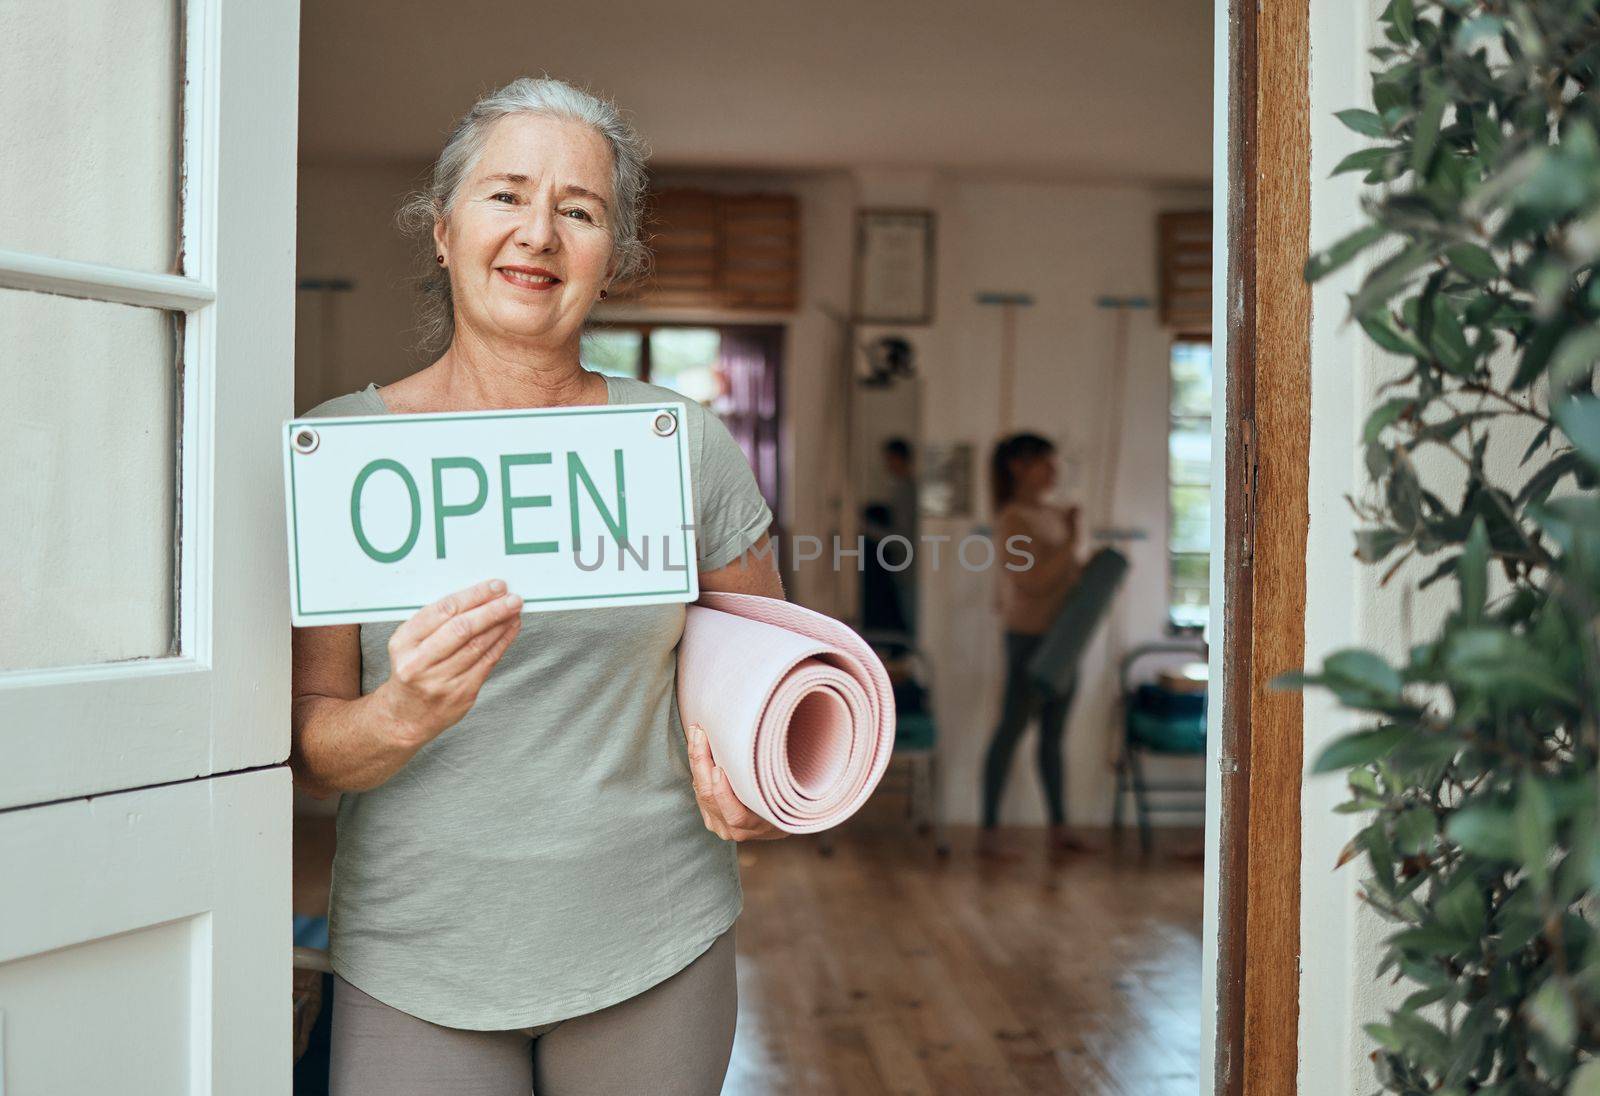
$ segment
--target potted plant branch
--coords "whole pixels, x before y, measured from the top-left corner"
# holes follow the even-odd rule
[[[1596,762],[1600,691],[1600,401],[1594,394],[1600,337],[1600,0],[1394,0],[1382,14],[1370,108],[1340,111],[1340,120],[1373,142],[1335,170],[1364,172],[1366,225],[1310,259],[1305,276],[1314,282],[1374,248],[1380,255],[1349,300],[1349,314],[1394,365],[1362,432],[1368,487],[1351,501],[1360,520],[1357,557],[1449,604],[1441,624],[1402,654],[1347,648],[1284,683],[1327,689],[1362,722],[1323,751],[1312,769],[1347,773],[1351,798],[1340,807],[1365,822],[1339,861],[1363,860],[1362,898],[1390,924],[1378,973],[1401,984],[1405,1000],[1367,1028],[1382,1089],[1402,1094],[1600,1094],[1600,950],[1592,899],[1600,890]]]

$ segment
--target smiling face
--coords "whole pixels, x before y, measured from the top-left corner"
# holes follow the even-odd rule
[[[585,124],[526,114],[509,116],[493,124],[483,150],[434,232],[435,241],[449,271],[456,324],[489,342],[532,341],[545,346],[576,344],[589,311],[610,278],[613,252],[613,159],[606,139]]]

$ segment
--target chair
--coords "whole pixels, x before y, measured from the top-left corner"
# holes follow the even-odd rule
[[[906,816],[919,834],[932,834],[937,854],[946,856],[951,850],[944,829],[940,788],[937,726],[933,710],[933,672],[931,659],[913,644],[908,633],[868,631],[862,635],[886,664],[894,690],[896,713],[895,738],[891,763],[875,796],[887,788],[907,793]],[[819,833],[819,851],[826,855],[833,851],[833,830]]]
[[[1205,656],[1204,642],[1196,639],[1150,642],[1131,649],[1121,660],[1119,677],[1122,712],[1122,741],[1117,760],[1112,827],[1114,837],[1121,834],[1125,796],[1132,795],[1139,827],[1141,851],[1148,855],[1154,842],[1150,816],[1159,813],[1204,815],[1204,781],[1147,781],[1144,776],[1142,758],[1146,755],[1175,756],[1204,756],[1206,745],[1206,695],[1175,693],[1152,683],[1135,684],[1135,667],[1149,658],[1180,653]]]

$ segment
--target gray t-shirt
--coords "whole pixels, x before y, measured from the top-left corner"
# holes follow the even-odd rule
[[[530,1027],[584,1014],[636,995],[686,967],[732,924],[743,906],[735,847],[706,830],[695,802],[676,697],[676,658],[686,607],[683,603],[532,613],[489,676],[472,710],[379,787],[341,797],[329,919],[331,964],[350,983],[397,1009],[438,1024],[481,1031]],[[726,566],[760,538],[772,519],[740,447],[715,415],[669,389],[608,375],[608,404],[685,401],[700,571]],[[360,625],[363,695],[376,689],[390,674],[387,644],[398,622]],[[307,416],[387,413],[374,385],[316,406]]]

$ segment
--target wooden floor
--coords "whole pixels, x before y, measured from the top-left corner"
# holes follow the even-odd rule
[[[1053,862],[1042,853],[1040,831],[1018,831],[1005,835],[1022,859],[1002,864],[975,857],[972,830],[952,831],[953,856],[938,859],[927,842],[898,827],[843,834],[832,857],[822,857],[809,837],[745,846],[741,851],[746,902],[737,930],[741,1013],[733,1060],[723,1096],[1064,1093],[1164,1096],[1196,1093],[1199,1056],[1202,876],[1198,861],[1158,851],[1152,860],[1103,852]]]
[[[900,823],[875,820],[870,807],[839,836],[832,856],[821,856],[814,837],[753,844],[740,849],[746,907],[738,923],[740,1013],[733,1058],[722,1096],[872,1096],[878,1094],[949,1096],[1054,1093],[1125,1096],[1193,1096],[1198,1087],[1202,874],[1198,861],[1179,854],[1198,845],[1197,836],[1181,834],[1146,863],[1134,853],[1105,852],[1053,861],[1042,853],[1042,832],[1022,829],[1004,835],[1017,860],[999,863],[975,857],[972,830],[952,830],[953,855],[942,859]],[[325,912],[332,845],[331,819],[296,820],[296,913]]]

